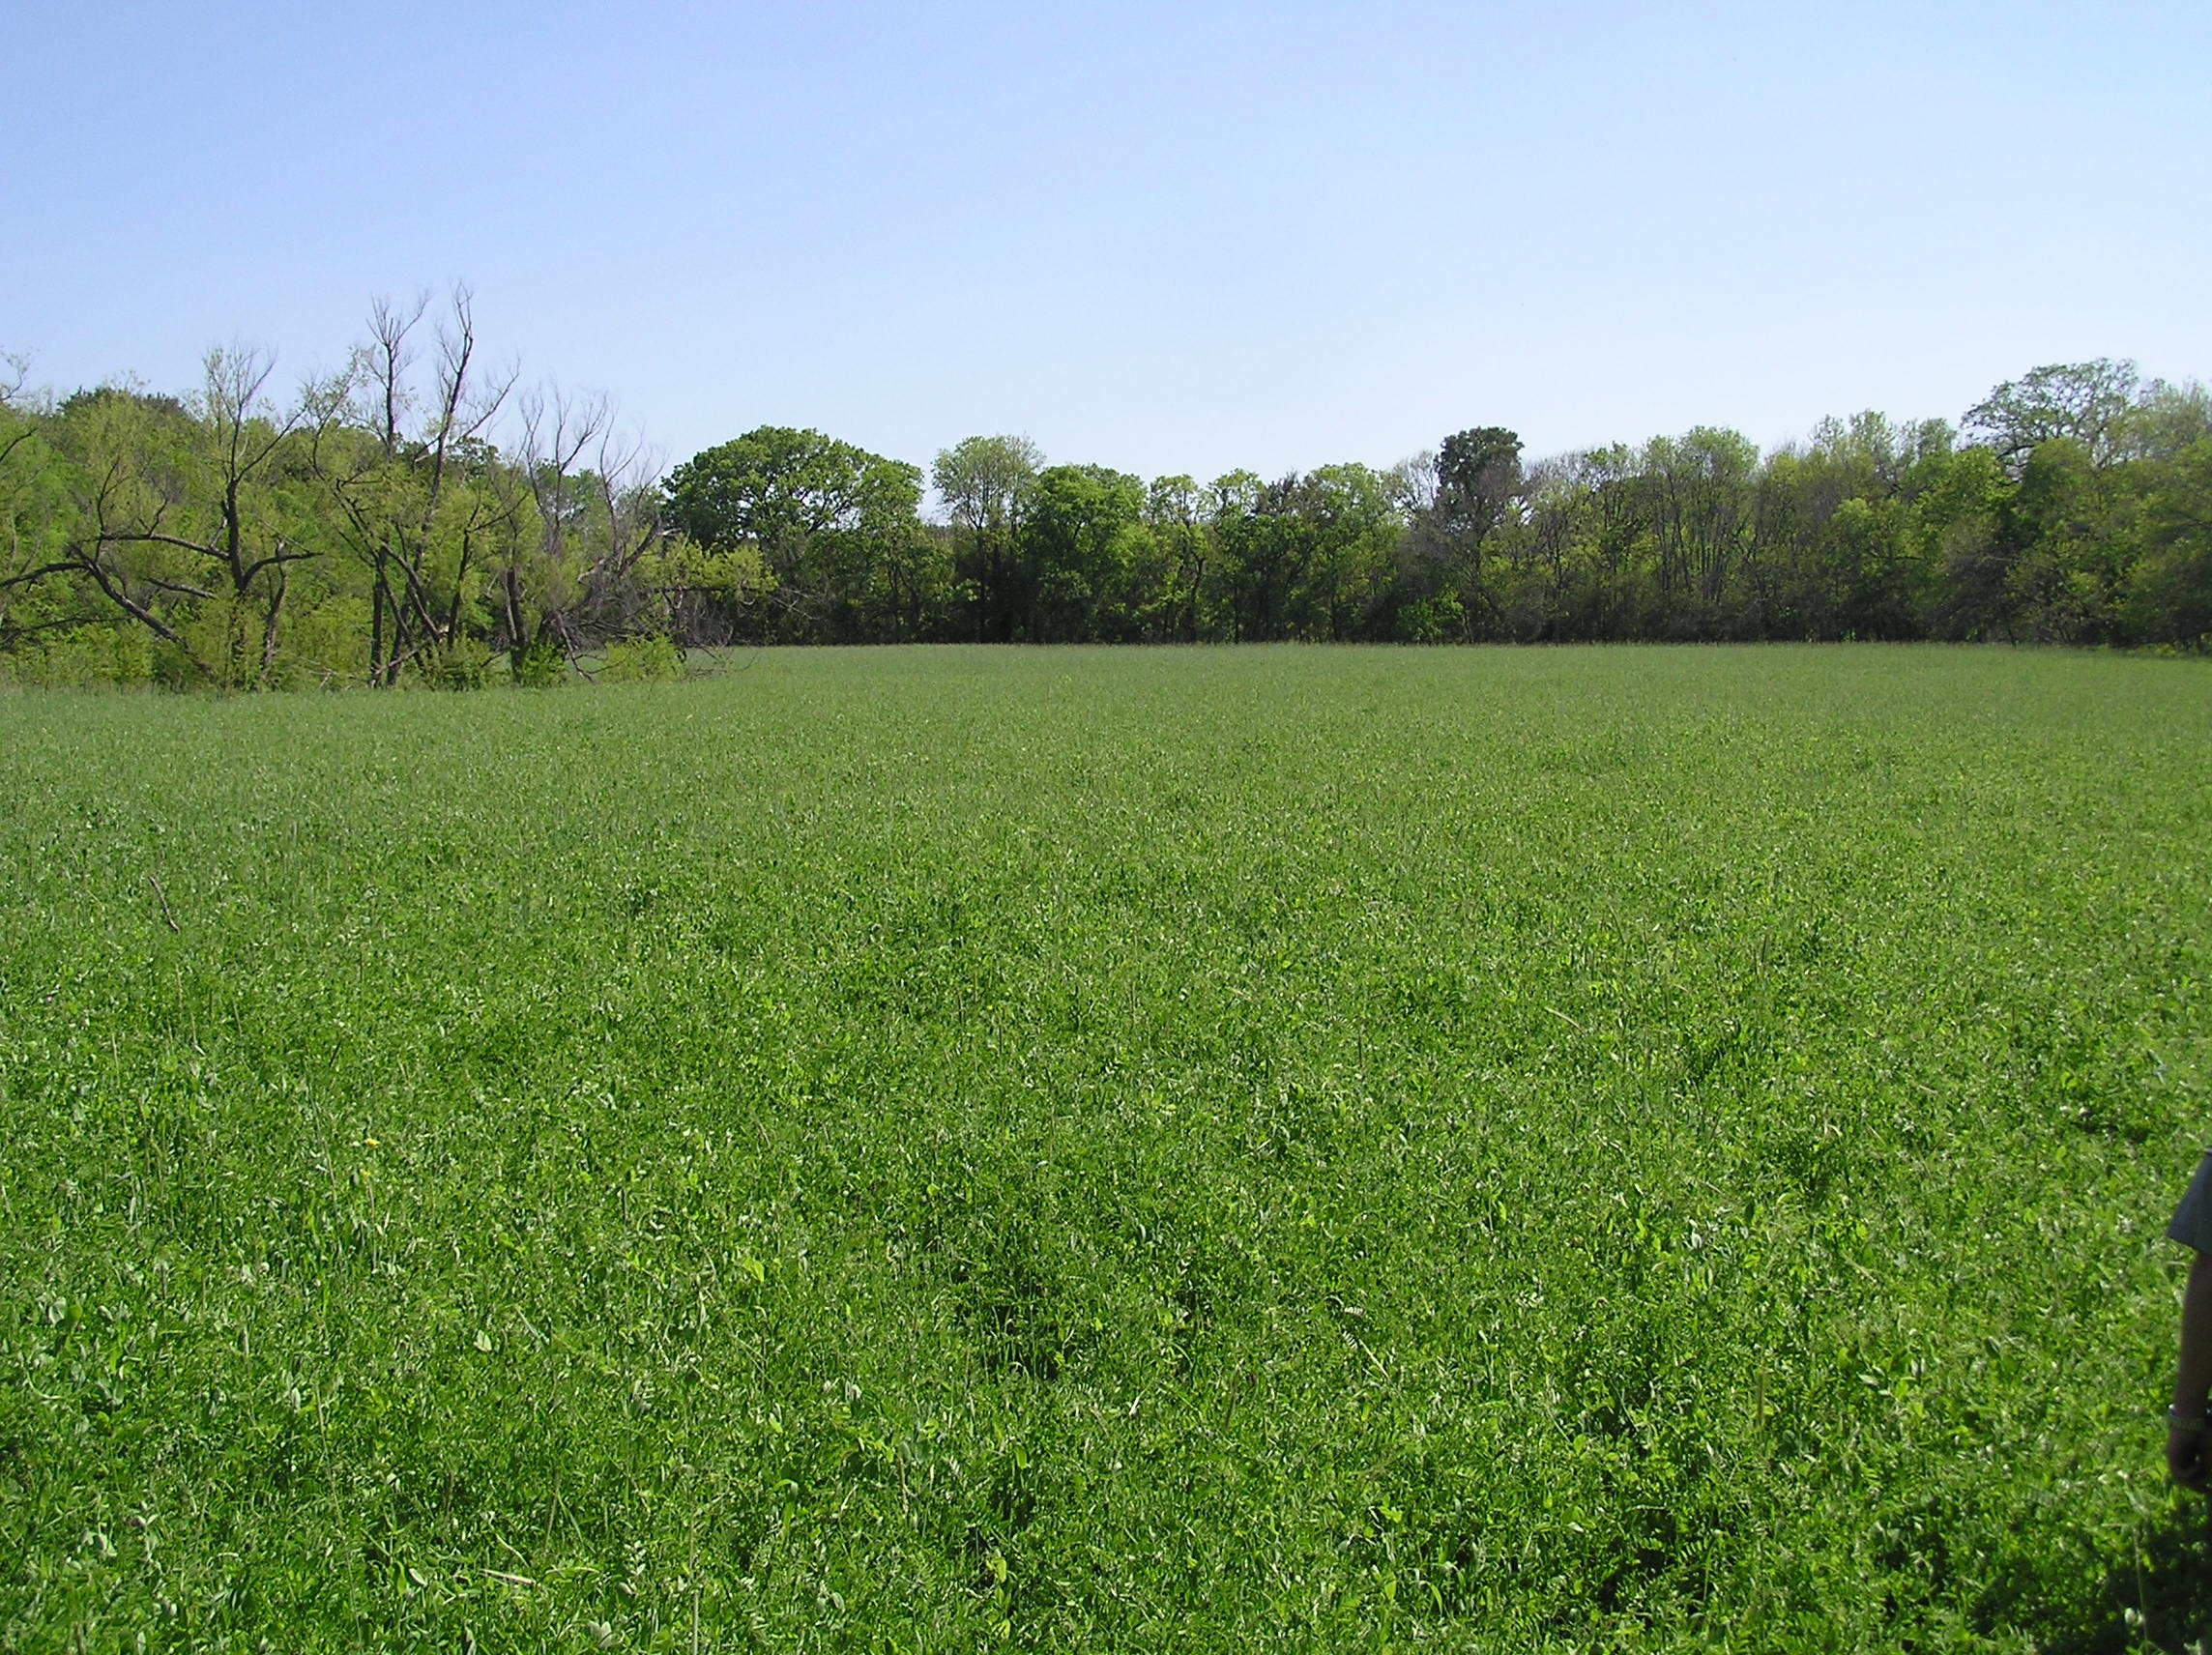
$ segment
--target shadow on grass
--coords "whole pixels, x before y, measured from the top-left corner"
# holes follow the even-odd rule
[[[2108,1573],[2095,1602],[2086,1611],[2048,1626],[2038,1647],[2052,1655],[2111,1655],[2152,1649],[2174,1652],[2212,1647],[2212,1511],[2201,1498],[2184,1501],[2147,1526],[2135,1560]]]

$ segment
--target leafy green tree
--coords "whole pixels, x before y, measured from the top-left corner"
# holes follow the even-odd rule
[[[1295,474],[1274,483],[1264,483],[1256,475],[1238,470],[1216,479],[1210,490],[1209,526],[1217,554],[1231,623],[1230,638],[1239,641],[1271,641],[1289,636],[1289,594],[1303,574],[1306,551],[1303,528],[1289,506],[1299,480]]]
[[[1214,483],[1211,524],[1237,637],[1252,640],[1289,639],[1330,640],[1372,636],[1382,620],[1393,577],[1398,537],[1404,528],[1389,478],[1363,465],[1332,465],[1265,483],[1247,473],[1233,473]]]
[[[2133,570],[2123,619],[2130,636],[2140,641],[2198,650],[2212,648],[2212,436],[2192,443],[2160,466],[2145,492],[2142,514],[2144,552]]]
[[[328,413],[310,395],[279,410],[265,395],[274,361],[262,351],[217,349],[205,357],[203,388],[192,407],[117,388],[80,394],[64,403],[55,429],[56,450],[74,499],[74,522],[55,560],[27,574],[77,576],[163,645],[176,670],[192,679],[232,686],[268,682],[275,677],[284,608],[295,569],[325,555],[314,535],[301,533],[313,517],[303,481],[301,432]]]
[[[764,425],[675,467],[663,486],[670,526],[711,554],[754,547],[764,564],[781,636],[856,641],[901,635],[901,624],[918,625],[927,577],[926,539],[918,520],[920,470],[812,431]]]
[[[1433,510],[1442,527],[1455,535],[1478,541],[1497,532],[1522,486],[1522,442],[1517,433],[1504,427],[1491,426],[1465,430],[1443,438],[1438,451]]]
[[[1387,477],[1363,464],[1343,463],[1321,466],[1303,477],[1289,505],[1307,526],[1308,553],[1304,582],[1291,596],[1295,636],[1340,642],[1374,634],[1385,610],[1396,569],[1396,554],[1405,524]]]
[[[1995,450],[2008,468],[2018,473],[2037,447],[2061,438],[2080,444],[2091,465],[2102,466],[2125,456],[2136,421],[2139,376],[2134,363],[2100,358],[2088,363],[2043,365],[2015,381],[2004,382],[1965,415],[1965,429]]]
[[[1589,499],[1582,484],[1580,455],[1543,459],[1525,469],[1519,520],[1500,544],[1502,570],[1497,581],[1496,636],[1518,642],[1557,641],[1573,635],[1568,619],[1589,541]],[[1419,637],[1425,620],[1417,613],[1401,633],[1409,641],[1442,641]],[[1440,634],[1449,615],[1434,624]]]
[[[1045,467],[1037,475],[1029,511],[1019,536],[1021,587],[1028,603],[1019,635],[1029,642],[1121,641],[1134,636],[1142,600],[1129,590],[1129,577],[1139,562],[1139,542],[1144,538],[1145,486],[1141,479],[1093,464]]]
[[[37,678],[45,677],[45,656],[79,633],[99,631],[104,648],[109,605],[88,603],[74,583],[54,577],[72,572],[65,551],[69,520],[68,499],[49,434],[54,412],[44,399],[27,393],[28,366],[21,359],[0,357],[0,655],[12,654]]]
[[[1514,511],[1523,483],[1521,438],[1508,428],[1490,426],[1464,430],[1444,438],[1434,457],[1404,463],[1393,475],[1395,495],[1410,505],[1397,579],[1397,635],[1408,641],[1434,642],[1475,635],[1495,635],[1499,625],[1499,596],[1484,564],[1500,529]]]
[[[2132,558],[2136,503],[2127,479],[2097,465],[2086,444],[2061,436],[2041,442],[2027,454],[2008,502],[2001,533],[2005,555],[2006,608],[2012,635],[2027,641],[2082,644],[2106,642],[2110,638]]]
[[[1206,520],[1205,491],[1186,474],[1154,479],[1147,491],[1144,519],[1149,535],[1150,564],[1144,589],[1151,597],[1141,612],[1146,637],[1188,641],[1214,635],[1209,580],[1213,563],[1211,537]]]
[[[1011,642],[1021,624],[1029,599],[1016,551],[1017,538],[1033,499],[1044,456],[1025,436],[973,436],[937,454],[930,479],[954,526],[958,543],[956,567],[972,616],[970,635],[980,641]]]
[[[1737,431],[1698,426],[1679,438],[1655,437],[1644,449],[1630,489],[1645,516],[1645,542],[1650,549],[1652,597],[1660,616],[1651,629],[1664,636],[1709,637],[1727,635],[1730,595],[1747,550],[1754,517],[1752,487],[1760,458],[1758,447]]]
[[[2160,463],[2174,460],[2195,445],[2212,438],[2212,392],[2195,381],[2178,386],[2155,379],[2143,388],[2129,417],[2126,443],[2132,454]]]
[[[1924,487],[1917,502],[1917,534],[1925,552],[1937,564],[1936,593],[1927,611],[1933,635],[1951,640],[2013,641],[2016,637],[2009,572],[2014,547],[2008,527],[2013,483],[1994,449],[1971,444],[1937,465],[1925,466]]]
[[[1902,428],[1871,411],[1845,421],[1822,421],[1806,448],[1788,447],[1765,458],[1755,483],[1754,522],[1720,636],[1895,639],[1916,636],[1922,626],[1926,563],[1915,531],[1911,478],[1925,457],[1951,450],[1951,432],[1940,421]]]

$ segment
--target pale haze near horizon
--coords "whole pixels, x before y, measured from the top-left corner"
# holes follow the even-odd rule
[[[0,343],[57,392],[132,374],[154,390],[189,391],[211,343],[266,343],[288,379],[340,363],[374,296],[469,283],[484,346],[535,378],[603,391],[671,461],[763,423],[811,426],[915,464],[972,433],[1023,432],[1050,457],[1157,475],[1389,462],[1471,424],[1513,426],[1533,454],[1726,423],[1771,447],[1857,409],[1954,419],[1994,384],[2043,363],[2121,356],[2171,380],[2212,375],[2212,147],[2200,110],[2212,60],[2203,12],[2184,5],[1916,7],[1263,5],[135,5],[32,1],[0,18],[15,137],[0,186],[12,247],[0,270]]]

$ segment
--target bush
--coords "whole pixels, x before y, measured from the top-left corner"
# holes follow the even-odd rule
[[[602,676],[611,682],[670,682],[682,677],[684,661],[682,652],[667,635],[655,634],[638,638],[615,641],[608,645]]]
[[[1402,642],[1429,644],[1449,642],[1466,636],[1466,618],[1464,606],[1457,593],[1447,589],[1401,610],[1398,619],[1398,636]]]
[[[422,669],[425,682],[433,687],[451,690],[482,689],[489,682],[492,656],[487,647],[476,640],[463,637],[424,656]]]
[[[286,609],[280,665],[289,669],[289,678],[301,684],[330,688],[365,682],[368,676],[368,643],[371,630],[370,604],[364,598],[335,595],[312,605],[296,601]]]
[[[12,676],[24,682],[55,687],[144,684],[152,674],[153,663],[152,638],[134,625],[84,625],[50,635],[14,658]]]
[[[568,660],[566,651],[556,639],[541,637],[523,647],[509,653],[509,663],[514,682],[522,687],[533,688],[554,687],[566,682],[568,676]]]

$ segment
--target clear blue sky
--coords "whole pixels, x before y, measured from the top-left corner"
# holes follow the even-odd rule
[[[1388,462],[1470,423],[1514,425],[1536,452],[1724,422],[1771,445],[1859,407],[1954,418],[1992,384],[2044,362],[2124,355],[2169,378],[2212,376],[2212,18],[2196,4],[1696,5],[1185,4],[301,4],[9,0],[0,13],[9,136],[1,168],[0,341],[58,390],[131,371],[158,389],[189,388],[205,346],[240,338],[275,345],[287,373],[335,363],[375,294],[469,280],[486,343],[536,375],[608,392],[672,460],[762,422],[810,425],[917,463],[970,433],[1026,432],[1055,460],[1093,460],[1148,474]]]

